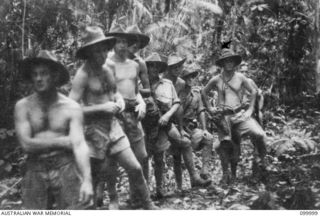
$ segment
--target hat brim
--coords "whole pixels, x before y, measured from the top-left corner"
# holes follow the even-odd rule
[[[192,71],[194,72],[189,72],[182,75],[181,78],[184,79],[187,77],[196,77],[201,73],[198,71]]]
[[[165,62],[157,61],[146,61],[147,68],[148,67],[150,67],[150,65],[154,65],[158,67],[159,69],[158,73],[159,72],[160,73],[166,70],[168,66]]]
[[[53,72],[58,72],[58,74],[59,78],[56,84],[57,86],[61,86],[69,82],[70,76],[68,70],[61,64],[52,60],[41,58],[36,57],[34,58],[27,58],[21,61],[19,65],[19,70],[21,73],[24,79],[28,80],[26,81],[31,81],[32,79],[31,75],[32,71],[32,68],[37,65],[44,64],[50,67],[52,73]]]
[[[180,61],[176,63],[168,65],[168,68],[178,67],[183,65],[186,60],[186,58],[185,58]]]
[[[237,55],[233,55],[229,56],[226,57],[222,58],[221,58],[216,61],[216,65],[220,66],[218,67],[223,67],[224,63],[225,60],[228,59],[232,59],[233,61],[234,63],[235,61],[235,66],[238,66],[242,61],[242,60],[241,56]]]
[[[130,46],[136,43],[137,42],[137,38],[135,34],[124,33],[118,32],[110,32],[112,33],[107,33],[104,35],[108,37],[109,36],[124,38],[127,39],[128,45],[129,46]]]
[[[139,42],[139,49],[142,49],[148,45],[150,41],[150,37],[146,35],[142,34],[141,34],[135,33],[137,34],[131,34],[136,36],[137,42]]]
[[[92,46],[97,44],[106,45],[106,49],[111,50],[114,46],[116,42],[116,39],[112,37],[106,37],[108,38],[96,40],[91,42],[84,45],[80,48],[77,50],[76,54],[76,58],[83,59],[87,59],[87,52],[88,48]]]

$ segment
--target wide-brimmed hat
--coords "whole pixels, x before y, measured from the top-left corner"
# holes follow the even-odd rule
[[[176,54],[172,54],[170,55],[169,55],[167,63],[168,64],[168,68],[177,67],[183,65],[183,64],[186,60],[186,58],[183,58],[179,56]]]
[[[190,64],[184,67],[184,68],[180,76],[183,80],[184,79],[188,76],[194,76],[194,77],[198,76],[201,70],[200,64],[199,66],[197,63],[193,63],[191,64]]]
[[[159,69],[159,72],[161,72],[165,71],[167,67],[167,63],[164,61],[163,61],[161,57],[158,53],[155,52],[151,54],[145,59],[145,61],[148,67],[151,63],[152,64],[156,65]]]
[[[150,41],[150,37],[144,34],[142,34],[142,33],[137,25],[133,25],[128,27],[127,26],[126,32],[130,34],[135,35],[135,36],[137,40],[138,43],[139,41],[139,49],[141,49],[148,45],[148,44]]]
[[[240,64],[242,60],[241,56],[234,53],[232,50],[225,48],[226,49],[222,49],[220,57],[216,62],[216,66],[217,65],[221,67],[223,67],[223,64],[226,59],[232,59],[232,60],[235,64],[236,66]]]
[[[131,34],[126,32],[125,31],[120,25],[114,25],[109,31],[109,32],[104,34],[108,37],[110,36],[124,38],[127,40],[128,44],[128,46],[130,46],[137,42],[137,38],[135,34]]]
[[[87,57],[87,51],[89,47],[99,43],[100,44],[106,46],[106,49],[110,50],[111,49],[112,49],[115,44],[116,40],[115,38],[111,36],[107,37],[105,36],[103,31],[100,27],[94,26],[87,26],[84,30],[82,37],[82,39],[81,39],[83,43],[81,47],[77,50],[76,55],[76,57],[82,59],[86,59]]]
[[[54,53],[50,51],[46,50],[40,50],[37,56],[35,57],[30,57],[23,59],[20,63],[19,68],[22,75],[24,79],[31,81],[32,69],[35,66],[40,64],[44,64],[50,67],[50,72],[55,75],[58,76],[58,80],[56,84],[58,86],[64,85],[68,82],[70,77],[68,71],[63,64],[60,63]]]

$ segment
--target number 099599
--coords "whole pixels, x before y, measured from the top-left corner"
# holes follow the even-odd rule
[[[314,216],[318,215],[318,211],[300,211],[300,215],[310,216]]]

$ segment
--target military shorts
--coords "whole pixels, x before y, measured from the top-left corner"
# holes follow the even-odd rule
[[[39,210],[48,209],[84,209],[88,208],[78,203],[81,183],[80,175],[79,173],[72,153],[60,153],[53,156],[42,158],[33,156],[29,156],[26,163],[27,167],[26,173],[23,179],[22,186],[22,192],[23,208],[26,209],[41,209]]]
[[[144,140],[144,132],[141,123],[137,118],[137,114],[135,111],[135,107],[137,104],[136,100],[132,100],[126,99],[125,98],[126,108],[121,114],[119,120],[123,130],[127,136],[129,140],[131,145],[139,143],[145,143]]]
[[[96,116],[86,119],[85,132],[85,138],[89,147],[90,151],[90,157],[98,159],[104,159],[108,155],[113,155],[118,153],[130,147],[129,143],[121,142],[117,142],[126,136],[121,127],[118,121],[115,117]]]
[[[130,147],[130,144],[127,137],[125,136],[123,137],[122,137],[113,144],[111,146],[110,150],[111,152],[103,159],[91,158],[90,161],[91,167],[91,171],[93,183],[95,185],[100,181],[107,181],[108,175],[108,170],[110,165],[108,164],[110,157],[111,157]],[[118,147],[116,148],[111,148],[113,147]]]
[[[193,149],[193,150],[198,151],[202,149],[206,144],[208,144],[212,145],[213,143],[214,138],[213,135],[208,132],[198,128],[196,128],[192,130],[190,134],[191,145]]]
[[[218,129],[219,140],[221,141],[226,140],[234,140],[234,139],[238,140],[244,135],[249,135],[254,138],[254,137],[259,136],[265,136],[265,133],[262,128],[257,122],[254,118],[250,117],[246,119],[242,119],[241,112],[234,115],[225,116],[224,120],[222,121],[225,121],[225,125],[227,125],[229,129],[227,133],[219,128]]]

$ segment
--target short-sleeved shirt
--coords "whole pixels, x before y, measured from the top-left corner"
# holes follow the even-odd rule
[[[181,105],[183,106],[184,114],[184,119],[187,119],[191,120],[196,119],[199,113],[204,110],[204,107],[202,102],[201,95],[199,88],[195,88],[197,87],[194,88],[193,87],[189,93],[186,93],[183,91],[180,92],[179,97],[181,101]]]
[[[152,89],[153,89],[155,99],[161,111],[168,111],[174,104],[179,103],[180,103],[180,99],[179,99],[174,86],[173,87],[173,83],[170,80],[163,78],[161,80],[154,85],[153,85]]]

